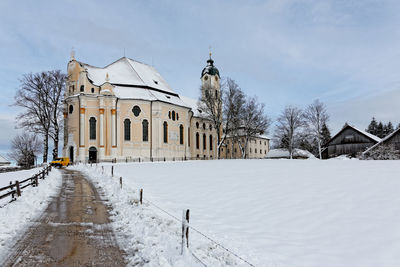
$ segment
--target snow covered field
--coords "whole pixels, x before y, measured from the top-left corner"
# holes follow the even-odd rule
[[[0,187],[3,187],[9,185],[9,182],[12,181],[13,183],[17,180],[23,180],[32,176],[35,174],[39,173],[43,168],[44,167],[40,167],[36,168],[32,168],[32,169],[16,171],[12,172],[8,172],[0,173]]]
[[[30,186],[22,190],[22,195],[15,201],[6,205],[0,209],[0,259],[2,259],[14,243],[20,236],[29,224],[33,222],[44,210],[48,205],[48,198],[57,194],[62,181],[62,176],[60,170],[54,168],[44,180],[39,180],[39,187],[33,187]],[[28,172],[33,170],[4,173],[1,175],[8,174],[8,177],[18,177],[12,180],[20,178],[20,173],[25,172],[24,177],[30,173]]]
[[[137,188],[144,188],[144,197],[180,219],[183,208],[191,209],[191,225],[219,241],[225,246],[257,266],[400,266],[400,161],[315,160],[222,160],[220,161],[203,161],[115,164],[115,176],[123,178],[123,190],[119,190],[119,178],[109,178],[111,165],[105,163],[106,175],[101,175],[101,168],[79,166],[74,168],[85,170],[111,196],[110,201],[117,205],[115,218],[117,230],[141,241],[145,246],[151,243],[154,249],[168,239],[168,248],[172,251],[166,257],[170,264],[178,258],[174,244],[179,247],[179,224],[172,221],[163,224],[159,217],[168,218],[151,206],[144,205],[145,214],[133,205],[129,208],[126,203],[137,201]],[[191,230],[190,244],[209,266],[217,266],[215,259],[220,257],[220,266],[243,262],[230,256],[219,248],[210,249],[209,242]],[[143,226],[138,226],[139,221],[135,217],[149,215],[148,223],[153,223],[154,229],[161,228],[166,234],[162,236],[153,236],[149,242],[143,233],[150,230]],[[173,241],[169,236],[178,235]]]

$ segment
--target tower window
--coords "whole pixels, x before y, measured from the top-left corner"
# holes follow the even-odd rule
[[[73,105],[70,105],[69,108],[69,114],[72,114],[73,112]]]
[[[199,149],[199,133],[196,133],[196,149]]]
[[[203,128],[205,131],[206,127],[206,124],[204,122],[203,124]]]
[[[206,75],[204,78],[204,80],[208,80],[208,76]]]
[[[80,88],[80,92],[84,92],[84,85],[81,85]]]
[[[210,150],[213,150],[213,138],[211,134],[209,137],[209,144]]]
[[[206,150],[206,142],[207,144],[206,136],[207,135],[203,134],[203,150]]]
[[[198,130],[199,126],[199,122],[196,122],[196,127]]]
[[[147,120],[143,120],[142,125],[142,140],[145,142],[149,141],[148,140],[148,122]]]
[[[93,87],[91,89],[91,93],[95,93],[93,92],[95,91]]]
[[[172,111],[172,120],[175,121],[175,111]]]

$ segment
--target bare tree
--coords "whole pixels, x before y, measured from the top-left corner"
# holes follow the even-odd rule
[[[317,99],[311,104],[307,107],[304,113],[304,116],[306,120],[307,126],[311,135],[317,143],[318,149],[319,158],[322,159],[322,154],[321,149],[323,137],[322,136],[322,131],[323,125],[327,123],[329,119],[329,116],[326,109],[325,105]]]
[[[237,142],[237,138],[235,134],[240,126],[240,120],[241,122],[240,116],[243,111],[246,99],[244,94],[242,90],[236,83],[233,79],[227,78],[223,85],[225,94],[223,96],[223,126],[224,130],[223,143],[226,138],[228,134],[233,137],[231,144],[232,148],[231,149],[231,154],[234,150],[234,143]]]
[[[40,73],[32,74],[32,73],[24,75],[20,82],[20,87],[16,93],[14,105],[24,108],[23,110],[16,118],[19,128],[24,128],[36,134],[42,135],[44,140],[43,155],[43,162],[47,162],[49,133],[51,126],[49,107],[49,97],[50,83],[49,78],[45,71]]]
[[[223,105],[222,100],[222,96],[224,92],[223,86],[218,92],[215,88],[208,84],[205,84],[200,88],[201,92],[201,96],[198,102],[199,109],[202,110],[202,117],[211,121],[212,124],[217,133],[217,157],[220,158],[220,150],[223,143],[222,132],[223,115],[222,106]]]
[[[49,100],[49,108],[51,124],[51,127],[49,132],[50,136],[53,140],[54,144],[53,153],[52,152],[53,159],[57,158],[58,156],[59,136],[62,129],[63,124],[61,122],[63,118],[63,106],[64,94],[63,94],[65,87],[67,76],[59,70],[55,70],[53,71],[49,71],[48,73],[50,81]]]
[[[242,157],[247,159],[247,150],[248,144],[251,138],[266,133],[271,123],[270,118],[266,115],[264,111],[265,105],[259,102],[255,96],[246,100],[243,107],[239,112],[239,114],[235,114],[233,121],[234,126],[235,125],[233,134],[237,143],[242,152]],[[238,138],[242,136],[244,139],[242,143],[242,138]]]
[[[280,140],[282,146],[288,149],[291,160],[293,157],[293,153],[294,149],[299,137],[299,130],[305,126],[305,122],[304,117],[302,110],[296,107],[290,105],[285,107],[285,108],[281,114],[278,118],[275,133],[275,137]]]
[[[7,155],[16,161],[18,165],[23,167],[28,168],[34,165],[35,158],[41,149],[41,144],[39,140],[36,135],[31,135],[25,132],[21,135],[17,135],[12,141],[11,152]]]

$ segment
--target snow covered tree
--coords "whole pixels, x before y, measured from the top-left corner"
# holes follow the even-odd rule
[[[325,105],[317,99],[311,104],[307,107],[304,113],[304,115],[309,132],[315,141],[318,148],[318,154],[320,159],[322,159],[321,146],[322,148],[322,136],[321,134],[323,125],[326,124],[329,118]]]
[[[399,160],[400,158],[400,151],[396,150],[394,146],[392,145],[387,145],[381,144],[375,148],[370,151],[366,152],[363,156],[364,159],[375,160]]]
[[[373,117],[367,129],[365,130],[368,132],[374,135],[377,135],[377,130],[378,124],[375,118],[376,117]]]
[[[383,138],[384,136],[384,127],[382,122],[379,122],[377,127],[376,136],[380,137],[378,138]]]
[[[288,149],[291,160],[293,157],[293,152],[298,141],[300,136],[300,131],[305,125],[304,115],[302,110],[294,106],[288,105],[290,106],[286,106],[277,120],[277,124],[275,132],[275,137],[279,140],[284,140],[288,147],[283,147]]]
[[[394,131],[393,125],[389,120],[388,124],[384,125],[384,132],[383,136],[385,137],[390,134]]]
[[[328,142],[331,138],[331,134],[329,129],[325,123],[324,123],[321,130],[322,141],[322,145],[324,145],[328,143]]]

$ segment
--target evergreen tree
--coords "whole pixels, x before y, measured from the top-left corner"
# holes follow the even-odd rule
[[[377,125],[377,130],[375,135],[379,137],[379,138],[383,138],[384,136],[384,127],[382,122],[379,122],[378,127]]]
[[[387,125],[384,126],[384,135],[385,137],[393,132],[394,130],[393,124],[389,121]]]
[[[324,147],[331,138],[331,134],[329,129],[325,123],[324,123],[321,130],[322,142],[322,144]]]
[[[376,117],[373,117],[367,129],[365,130],[368,132],[374,135],[377,135],[377,132],[378,124],[375,118]]]

